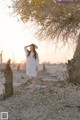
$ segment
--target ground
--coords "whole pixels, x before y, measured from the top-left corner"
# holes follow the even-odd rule
[[[45,86],[46,86],[45,88],[41,88],[41,87],[36,89],[33,93],[30,93],[28,88],[27,85],[28,84],[23,84],[17,88],[15,88],[15,91],[13,96],[8,99],[4,101],[0,101],[0,111],[7,111],[9,114],[9,120],[80,120],[80,87],[75,85],[69,84],[65,82],[46,82],[42,81],[44,82],[39,82],[38,85]]]
[[[19,86],[15,86],[14,89],[14,95],[11,97],[5,100],[0,100],[0,112],[8,112],[9,114],[9,120],[80,120],[80,86],[76,86],[72,84],[71,84],[64,80],[65,81],[47,80],[47,81],[41,78],[43,77],[48,78],[46,77],[50,75],[49,74],[44,72],[40,72],[38,77],[41,79],[38,79],[37,84],[36,90],[32,93],[30,93],[29,88],[29,83],[23,82],[25,83],[20,84]],[[22,75],[26,75],[25,74],[21,74],[21,72],[20,72],[22,79],[24,82]],[[15,77],[16,79],[18,78],[16,77]],[[25,80],[25,77],[24,78]]]

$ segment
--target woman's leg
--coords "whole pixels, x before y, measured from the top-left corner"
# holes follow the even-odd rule
[[[31,92],[33,92],[35,90],[36,86],[36,77],[32,77],[32,87]]]

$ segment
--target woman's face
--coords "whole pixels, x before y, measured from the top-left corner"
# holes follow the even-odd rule
[[[32,44],[30,47],[31,52],[32,51],[34,50],[34,46]]]

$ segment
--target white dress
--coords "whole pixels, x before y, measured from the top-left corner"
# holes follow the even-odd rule
[[[27,65],[26,63],[26,74],[30,77],[37,77],[37,69],[35,68],[37,68],[39,64],[39,60],[38,55],[36,59],[35,59],[33,55],[35,54],[32,52],[31,52],[29,56],[27,56],[28,52],[27,53],[27,48],[25,46],[24,49],[26,53],[26,59],[27,57],[26,61]]]

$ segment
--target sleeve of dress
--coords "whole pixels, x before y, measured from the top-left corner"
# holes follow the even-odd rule
[[[36,65],[39,66],[39,56],[37,54]]]
[[[26,58],[29,51],[26,46],[24,48],[26,56]]]

